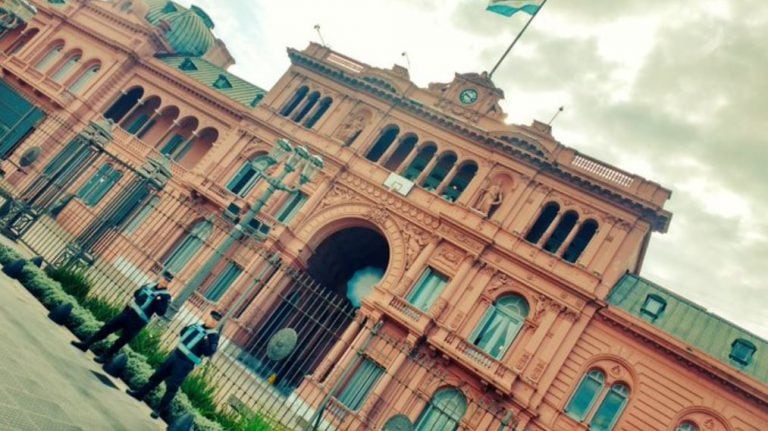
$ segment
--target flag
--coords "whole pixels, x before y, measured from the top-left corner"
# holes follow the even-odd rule
[[[533,15],[537,13],[540,7],[540,0],[491,0],[486,9],[487,10],[509,17],[520,11]]]

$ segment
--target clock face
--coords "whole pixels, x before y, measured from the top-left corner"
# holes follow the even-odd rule
[[[469,105],[477,101],[478,97],[478,92],[474,89],[464,89],[459,95],[459,99],[462,104]]]

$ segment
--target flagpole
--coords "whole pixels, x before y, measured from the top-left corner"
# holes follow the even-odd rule
[[[544,0],[534,14],[530,18],[522,29],[517,35],[513,41],[498,61],[489,74],[489,79],[490,79],[503,61],[521,37],[534,19],[547,2],[549,0]]]

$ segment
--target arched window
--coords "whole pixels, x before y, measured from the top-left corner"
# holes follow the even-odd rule
[[[139,87],[135,87],[121,95],[105,112],[104,117],[112,120],[116,123],[119,123],[128,112],[138,103],[139,99],[143,96],[144,92],[143,88]]]
[[[51,66],[55,62],[56,62],[61,55],[64,47],[64,43],[60,43],[51,48],[35,65],[35,69],[41,72],[45,72],[47,68]]]
[[[629,393],[629,389],[627,385],[620,383],[613,384],[598,408],[589,425],[590,431],[611,431],[621,415],[628,401]]]
[[[456,430],[467,409],[467,401],[463,394],[458,390],[454,388],[445,388],[436,392],[431,399],[420,415],[413,430],[418,431],[451,431]]]
[[[142,114],[135,118],[133,122],[130,123],[126,129],[126,132],[133,135],[140,131],[145,124],[146,124],[150,117],[147,113]]]
[[[674,430],[677,431],[699,431],[699,428],[693,423],[689,421],[686,421],[682,423]]]
[[[309,94],[303,106],[292,118],[294,122],[300,123],[315,105],[320,97],[320,93],[316,91]]]
[[[64,63],[55,71],[51,77],[52,80],[59,83],[63,82],[70,74],[80,62],[81,58],[80,54],[75,54],[77,55],[70,56],[65,63]]]
[[[478,166],[475,162],[471,161],[462,165],[460,169],[456,173],[447,187],[443,190],[442,195],[443,198],[451,202],[455,202],[461,195],[477,173]]]
[[[453,152],[446,152],[441,155],[432,170],[420,185],[428,191],[436,191],[440,185],[456,163],[457,157]]]
[[[542,237],[558,214],[560,208],[558,204],[554,202],[548,202],[545,206],[534,224],[529,231],[525,238],[529,242],[536,244],[540,241]]]
[[[432,143],[427,143],[420,148],[418,154],[402,174],[402,176],[412,181],[415,181],[433,158],[437,151],[436,145]]]
[[[417,136],[412,134],[408,134],[400,139],[400,142],[395,150],[384,164],[385,168],[391,171],[396,171],[400,165],[408,156],[414,148],[418,140]]]
[[[77,194],[86,206],[92,207],[96,205],[111,189],[120,179],[123,174],[120,170],[116,170],[111,163],[104,163],[86,184],[81,187]]]
[[[518,295],[508,295],[500,298],[489,307],[476,329],[474,334],[471,338],[472,343],[496,359],[501,359],[520,331],[529,312],[529,307],[525,299]]]
[[[325,113],[330,107],[333,101],[330,97],[324,97],[319,103],[317,108],[314,113],[303,125],[308,128],[312,128],[322,117]]]
[[[308,92],[308,87],[302,86],[297,90],[292,98],[288,102],[280,112],[281,115],[286,117],[289,116],[298,105],[301,102]]]
[[[34,28],[25,30],[5,51],[8,55],[12,55],[18,53],[21,49],[25,47],[28,42],[36,35],[39,33],[39,29]]]
[[[101,65],[97,64],[90,67],[79,76],[69,87],[69,91],[74,94],[78,94],[85,89],[88,84],[93,80],[100,70],[100,66]]]
[[[189,231],[168,256],[165,260],[164,265],[165,271],[173,275],[177,275],[198,252],[213,230],[213,226],[211,222],[207,220],[203,220],[196,223],[194,227]]]
[[[563,259],[569,262],[573,263],[577,261],[589,243],[596,233],[598,228],[598,224],[595,220],[589,219],[582,224],[577,233],[563,254]]]
[[[594,368],[585,374],[572,396],[565,409],[566,414],[578,421],[584,420],[602,391],[605,383],[605,376],[603,372]]]
[[[248,161],[240,169],[233,177],[226,186],[228,190],[242,197],[246,195],[254,186],[260,177],[261,173],[271,165],[271,160],[269,156],[262,155]]]
[[[573,211],[568,211],[563,215],[555,229],[545,243],[543,247],[545,250],[551,253],[556,253],[578,221],[578,214]]]
[[[400,131],[398,127],[394,125],[389,125],[383,129],[379,137],[375,143],[371,148],[366,155],[367,159],[373,162],[377,162],[395,140]]]

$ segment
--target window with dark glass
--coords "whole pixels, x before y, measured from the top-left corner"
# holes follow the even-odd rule
[[[384,368],[368,358],[360,358],[354,371],[344,383],[339,388],[334,395],[339,402],[351,411],[357,411],[363,406],[368,396],[384,373]]]
[[[432,306],[441,293],[448,281],[446,277],[439,273],[428,267],[416,283],[406,299],[410,304],[423,311],[428,311]]]
[[[666,301],[662,297],[653,294],[649,294],[646,298],[644,303],[640,311],[640,315],[645,319],[653,322],[663,313],[666,307]]]
[[[518,295],[510,295],[499,298],[488,309],[471,337],[471,342],[496,359],[501,359],[522,328],[529,311],[528,305],[525,299]]]
[[[545,243],[543,249],[551,253],[556,253],[578,221],[578,214],[573,211],[568,211],[563,215],[555,229]]]
[[[229,261],[226,265],[222,272],[218,275],[205,294],[205,298],[213,302],[219,301],[243,271],[241,267],[233,262]]]
[[[748,365],[752,360],[753,356],[756,351],[756,346],[751,342],[747,340],[739,338],[734,341],[731,346],[731,352],[729,356],[731,359],[742,365]]]
[[[113,165],[108,163],[101,166],[97,172],[81,187],[77,194],[86,206],[91,207],[97,205],[101,200],[121,178],[123,174],[121,171],[114,169]]]
[[[611,386],[601,403],[589,424],[590,431],[611,431],[614,427],[625,407],[628,401],[629,393],[629,389],[625,384],[618,383]]]
[[[689,421],[686,421],[682,423],[674,430],[677,431],[699,431],[699,428],[693,423]]]
[[[453,388],[444,388],[436,392],[425,407],[416,422],[414,429],[416,431],[453,431],[457,429],[467,409],[467,401],[463,394],[457,389]]]
[[[565,409],[566,414],[578,421],[583,421],[591,409],[603,389],[605,379],[605,375],[599,370],[594,369],[586,373],[579,384],[568,403]]]
[[[307,200],[307,196],[300,192],[295,192],[285,203],[281,209],[278,212],[276,216],[277,221],[286,224],[288,224],[291,220],[301,208]]]
[[[539,216],[525,237],[526,241],[536,244],[538,244],[544,234],[548,229],[556,217],[560,209],[559,205],[554,202],[549,202],[544,207]]]

